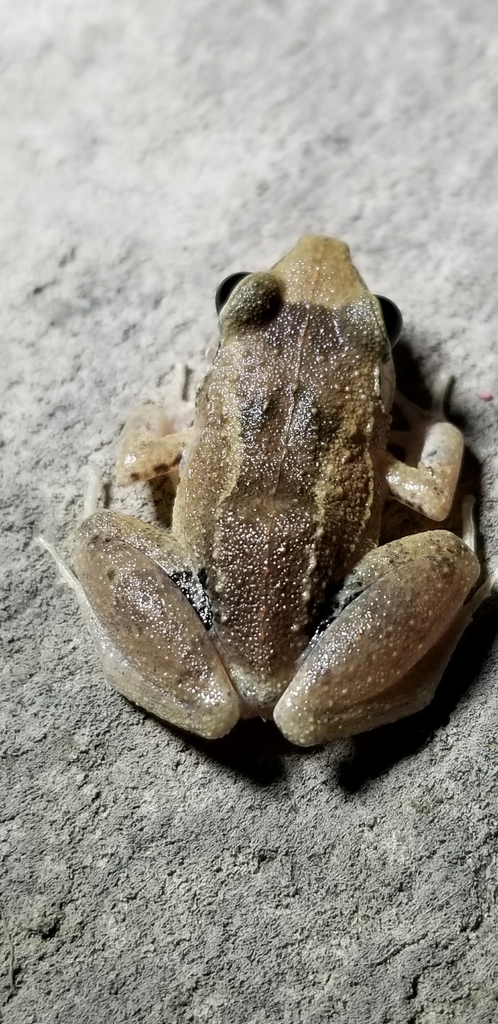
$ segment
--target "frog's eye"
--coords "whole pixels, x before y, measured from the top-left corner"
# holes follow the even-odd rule
[[[399,309],[393,301],[381,295],[375,295],[380,305],[391,349],[395,346],[399,339],[402,331],[403,323],[403,318]]]
[[[222,284],[220,288],[230,290],[228,295],[222,294],[223,303],[219,308],[219,319],[223,329],[230,330],[235,328],[242,329],[261,326],[267,324],[279,314],[283,301],[283,292],[282,285],[277,277],[270,272],[258,272],[256,273],[235,275]]]
[[[230,296],[230,295],[238,283],[245,277],[249,276],[249,272],[239,272],[226,277],[219,286],[216,292],[215,298],[216,310],[218,315]]]

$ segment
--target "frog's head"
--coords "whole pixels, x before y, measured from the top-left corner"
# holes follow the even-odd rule
[[[365,292],[366,287],[351,260],[349,247],[341,241],[333,238],[309,235],[301,238],[293,249],[273,268],[273,272],[285,289],[286,301],[290,303],[303,303],[328,309],[338,309],[358,299]]]
[[[216,304],[221,326],[235,325],[239,327],[267,322],[278,314],[284,302],[288,305],[297,303],[336,309],[346,302],[352,301],[366,289],[351,261],[349,249],[345,243],[331,238],[316,236],[302,237],[292,251],[267,272],[248,273],[240,272],[225,279],[218,288],[216,295]]]
[[[309,235],[301,238],[293,249],[269,271],[256,273],[240,272],[229,276],[220,285],[216,294],[216,306],[223,332],[249,327],[253,328],[267,324],[278,315],[284,305],[301,305],[339,312],[346,309],[366,298],[380,314],[379,323],[384,326],[391,349],[400,336],[402,325],[401,313],[394,303],[382,296],[373,297],[352,262],[349,247],[342,241],[324,236]]]

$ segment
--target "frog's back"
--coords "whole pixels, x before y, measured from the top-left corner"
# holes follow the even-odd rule
[[[221,315],[222,339],[217,358],[198,392],[195,439],[187,455],[175,507],[174,529],[188,547],[199,569],[204,569],[221,639],[233,662],[252,666],[251,681],[240,684],[249,703],[274,704],[317,623],[331,590],[376,535],[380,503],[371,454],[385,434],[387,418],[379,399],[378,367],[387,342],[377,302],[365,288],[350,261],[347,247],[330,239],[309,238],[303,240],[271,273],[251,275],[238,286]]]

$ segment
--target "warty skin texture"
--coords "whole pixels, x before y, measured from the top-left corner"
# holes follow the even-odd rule
[[[386,493],[440,521],[447,515],[457,480],[463,444],[460,433],[438,413],[423,416],[398,397],[423,446],[414,466],[401,462],[387,449],[395,377],[382,309],[353,266],[347,245],[331,238],[308,236],[271,270],[240,277],[220,312],[220,344],[212,366],[198,390],[194,424],[174,434],[165,434],[165,414],[150,406],[135,415],[125,429],[117,471],[122,483],[159,477],[179,465],[180,471],[171,531],[163,531],[111,512],[94,513],[79,531],[74,588],[100,651],[107,679],[127,697],[171,723],[213,739],[229,731],[240,716],[272,717],[289,740],[305,746],[372,728],[417,710],[430,700],[453,649],[473,612],[466,599],[480,572],[472,547],[446,531],[431,531],[377,548]]]
[[[175,505],[173,528],[199,568],[206,567],[208,589],[222,643],[233,661],[243,665],[240,682],[250,703],[273,707],[293,672],[295,664],[323,614],[326,594],[378,538],[383,483],[376,477],[373,458],[376,447],[385,445],[389,419],[380,397],[379,366],[389,347],[377,300],[365,288],[350,261],[347,246],[329,238],[307,238],[269,274],[252,275],[237,287],[222,312],[220,350],[197,395],[195,438],[187,453]],[[265,310],[278,311],[265,322]]]

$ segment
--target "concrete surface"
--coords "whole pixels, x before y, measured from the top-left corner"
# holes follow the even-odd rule
[[[430,711],[359,740],[305,753],[290,750],[270,725],[251,721],[219,744],[194,743],[135,710],[105,685],[73,600],[34,538],[43,531],[68,554],[82,504],[86,466],[94,455],[109,472],[122,419],[142,398],[172,397],[178,384],[175,363],[185,363],[198,374],[205,346],[215,331],[214,290],[223,275],[272,264],[306,231],[333,233],[347,239],[370,287],[394,297],[404,311],[407,331],[400,352],[408,391],[430,390],[441,371],[457,375],[451,406],[468,442],[467,475],[480,496],[480,525],[488,572],[497,573],[498,88],[498,8],[494,0],[452,2],[243,0],[88,0],[84,5],[56,0],[7,2],[2,5],[0,127],[2,267],[1,337],[3,502],[2,679],[2,989],[4,1024],[157,1022],[399,1024],[490,1024],[498,1019],[497,889],[498,789],[496,602],[484,606],[458,651]],[[156,514],[146,487],[140,495],[114,493],[114,506]]]

